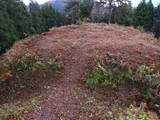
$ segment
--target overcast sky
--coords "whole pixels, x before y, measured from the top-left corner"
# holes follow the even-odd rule
[[[133,5],[133,6],[137,6],[141,0],[131,0]],[[160,0],[152,0],[155,6],[156,4],[156,7],[159,3],[160,5]],[[47,1],[49,0],[35,0],[40,4],[42,4],[46,2]],[[31,0],[23,0],[26,5],[28,5],[30,1]]]

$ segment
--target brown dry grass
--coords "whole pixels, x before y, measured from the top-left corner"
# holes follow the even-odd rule
[[[160,53],[160,47],[157,43],[157,40],[153,38],[152,34],[143,33],[131,27],[126,27],[115,25],[109,25],[101,23],[93,24],[95,23],[87,23],[80,25],[73,25],[65,26],[58,28],[51,28],[49,32],[44,33],[22,41],[19,41],[13,45],[12,50],[4,55],[3,59],[3,63],[8,59],[14,59],[14,56],[25,54],[33,54],[42,49],[48,51],[53,57],[57,55],[62,55],[63,57],[64,69],[62,73],[59,78],[55,78],[48,76],[45,81],[51,81],[48,88],[54,88],[55,93],[50,92],[46,94],[42,101],[39,108],[27,113],[26,113],[19,117],[30,120],[54,120],[61,119],[66,120],[70,119],[91,120],[97,120],[106,117],[106,112],[117,102],[112,99],[117,99],[124,104],[125,103],[121,98],[119,93],[113,94],[107,92],[105,95],[100,93],[92,94],[89,88],[86,87],[83,82],[83,76],[85,75],[86,71],[85,67],[91,63],[92,63],[98,51],[102,54],[106,52],[113,52],[114,54],[125,53],[121,57],[132,62],[134,64],[146,64],[150,66],[154,65],[155,69],[160,70]],[[85,105],[89,107],[86,109],[82,109],[86,103],[86,98],[88,99],[93,98],[90,105]],[[75,92],[75,88],[80,88],[79,93]],[[131,105],[134,102],[131,98],[130,103]],[[144,52],[144,56],[139,55]],[[10,119],[19,119],[14,117]],[[159,120],[155,116],[155,120]],[[41,93],[44,93],[43,89]],[[98,99],[95,102],[94,99]],[[100,108],[96,107],[100,106]]]

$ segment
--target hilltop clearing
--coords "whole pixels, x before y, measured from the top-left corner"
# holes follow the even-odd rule
[[[85,23],[81,25],[70,25],[57,28],[51,28],[49,32],[34,36],[25,40],[19,41],[13,45],[13,46],[7,53],[3,55],[1,62],[1,67],[0,76],[1,80],[0,93],[0,101],[1,105],[0,114],[0,118],[7,118],[11,120],[27,119],[28,120],[111,120],[132,120],[132,118],[139,120],[157,120],[159,119],[156,113],[150,110],[147,100],[140,96],[147,96],[146,91],[140,92],[138,83],[133,81],[137,79],[143,79],[136,76],[136,70],[140,66],[147,66],[151,69],[154,69],[155,73],[160,72],[160,47],[158,41],[149,34],[143,33],[131,27],[124,27],[116,25]],[[106,86],[100,85],[91,86],[85,83],[85,78],[95,67],[103,69],[103,60],[110,60],[108,56],[114,57],[112,63],[121,64],[126,63],[133,68],[132,73],[135,74],[133,77],[127,75],[128,81],[118,86],[118,84],[111,84]],[[140,67],[144,73],[146,67]],[[99,60],[101,65],[97,65],[97,59]],[[10,85],[6,88],[4,85]],[[160,105],[157,102],[157,107]],[[123,79],[125,75],[121,77]],[[15,86],[11,88],[10,86]]]

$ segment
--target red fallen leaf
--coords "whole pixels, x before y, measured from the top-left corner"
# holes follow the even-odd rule
[[[147,103],[145,103],[143,104],[145,109],[148,109],[148,107]]]
[[[114,84],[112,86],[113,90],[115,88],[117,88],[117,86],[118,85]]]
[[[0,73],[1,71],[0,80],[7,80],[12,76],[11,71],[6,68],[7,67],[2,67]]]
[[[0,80],[6,81],[7,80],[12,76],[10,71],[3,73],[1,77],[0,76]]]
[[[129,64],[125,63],[121,65],[124,70],[126,70],[130,69],[130,68]]]

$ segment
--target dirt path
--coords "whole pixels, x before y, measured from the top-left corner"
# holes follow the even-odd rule
[[[43,49],[49,49],[50,51],[54,51],[60,54],[64,57],[64,72],[58,81],[58,86],[56,86],[54,90],[56,90],[52,94],[48,94],[41,104],[35,109],[29,112],[22,115],[15,119],[30,120],[88,120],[90,116],[86,111],[82,110],[82,106],[86,103],[86,98],[85,100],[86,95],[90,94],[90,90],[84,85],[83,80],[83,76],[85,75],[86,71],[85,67],[87,67],[88,63],[92,61],[96,55],[98,50],[105,50],[118,51],[119,49],[123,49],[131,53],[134,51],[146,51],[150,52],[150,50],[155,51],[160,51],[160,47],[154,44],[154,39],[147,36],[143,36],[140,32],[130,28],[124,29],[124,27],[119,27],[112,25],[108,26],[104,24],[86,24],[82,25],[73,25],[65,27],[51,29],[49,33],[44,33],[41,37],[39,41],[37,41],[35,45]],[[54,87],[54,85],[50,85],[49,87]],[[52,79],[54,78],[49,78]]]

